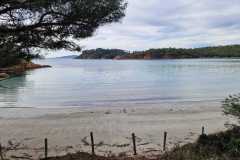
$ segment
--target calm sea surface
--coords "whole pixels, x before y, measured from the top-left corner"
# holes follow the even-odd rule
[[[0,81],[0,107],[77,107],[120,106],[141,105],[159,105],[169,103],[196,102],[201,101],[222,101],[227,95],[240,92],[240,60],[236,59],[209,59],[187,60],[165,60],[143,61],[123,61],[101,60],[84,60],[62,59],[46,59],[35,62],[42,64],[47,64],[52,65],[52,68],[40,69],[27,72],[25,75],[17,77],[4,81]]]

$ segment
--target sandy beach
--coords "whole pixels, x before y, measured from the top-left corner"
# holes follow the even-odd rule
[[[202,126],[205,126],[207,133],[213,133],[227,129],[223,126],[229,119],[222,114],[220,104],[205,104],[198,103],[194,104],[187,104],[175,106],[158,106],[120,107],[110,108],[106,107],[96,108],[72,108],[64,109],[54,108],[50,109],[28,108],[0,108],[0,140],[3,146],[8,149],[6,156],[12,158],[20,157],[24,159],[37,159],[43,156],[44,137],[49,139],[49,155],[53,156],[80,151],[91,152],[89,134],[92,130],[94,134],[97,154],[103,155],[116,154],[122,153],[132,155],[132,150],[131,133],[135,133],[137,137],[137,145],[138,153],[145,155],[152,155],[161,153],[162,147],[163,135],[164,131],[168,131],[168,138],[167,147],[171,148],[177,144],[183,144],[195,141],[200,134]]]

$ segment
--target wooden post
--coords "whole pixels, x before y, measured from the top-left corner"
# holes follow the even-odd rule
[[[136,137],[134,133],[132,133],[133,147],[134,155],[137,155],[136,142]]]
[[[205,135],[205,127],[203,125],[202,130],[202,135]]]
[[[166,147],[167,137],[167,132],[164,132],[164,136],[163,145],[163,151],[166,151]]]
[[[1,142],[0,145],[0,159],[3,160],[4,160],[3,155]]]
[[[93,132],[90,132],[91,141],[92,155],[95,155],[94,142]]]
[[[49,158],[48,157],[48,139],[46,137],[44,140],[44,147],[45,145],[44,150],[45,154],[43,155],[45,155],[45,159]]]

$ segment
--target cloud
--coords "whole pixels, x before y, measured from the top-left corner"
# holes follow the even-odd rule
[[[100,48],[117,48],[129,50],[141,50],[150,48],[171,47],[182,47],[186,48],[207,46],[211,45],[240,44],[240,9],[239,0],[167,0],[169,1],[161,0],[148,0],[144,1],[136,0],[128,0],[129,5],[126,12],[126,16],[121,22],[104,26],[98,29],[93,37],[79,41],[79,44],[85,47],[85,49]]]

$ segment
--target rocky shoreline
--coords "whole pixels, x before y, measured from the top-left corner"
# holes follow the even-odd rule
[[[2,80],[6,79],[10,77],[8,74],[4,73],[0,73],[0,80]]]
[[[32,63],[33,62],[22,61],[20,64],[16,65],[10,67],[0,68],[0,80],[4,80],[12,76],[13,75],[18,75],[23,73],[28,70],[43,68],[48,68],[52,66],[47,65],[43,65]]]

